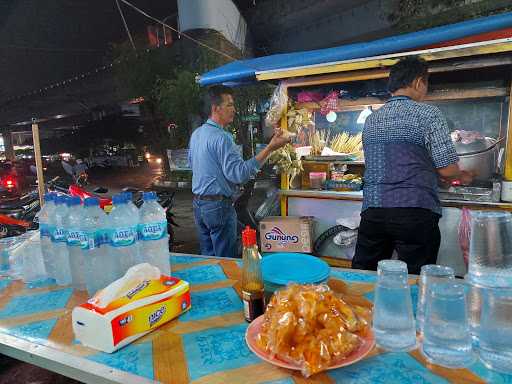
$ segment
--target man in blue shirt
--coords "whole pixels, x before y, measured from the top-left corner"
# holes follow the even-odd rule
[[[352,264],[353,268],[376,270],[378,261],[391,258],[393,250],[397,251],[399,259],[407,263],[409,273],[419,274],[422,265],[436,263],[440,242],[440,234],[438,224],[442,212],[437,190],[438,178],[457,179],[466,184],[471,183],[471,175],[458,169],[458,157],[451,139],[445,117],[437,107],[422,103],[428,88],[428,65],[422,60],[412,56],[400,61],[391,68],[388,86],[392,96],[380,109],[367,118],[363,131],[363,142],[365,162],[363,209],[354,259]]]
[[[256,156],[248,160],[244,161],[235,145],[232,137],[224,128],[234,120],[235,110],[232,89],[222,86],[216,86],[209,89],[209,95],[211,107],[209,120],[193,132],[190,141],[189,161],[193,172],[192,184],[194,215],[199,237],[201,252],[204,255],[228,257],[237,257],[237,216],[231,200],[237,189],[237,185],[245,183],[258,172],[261,166],[272,152],[288,143],[289,139],[283,135],[281,131],[276,129],[275,134],[268,145]]]

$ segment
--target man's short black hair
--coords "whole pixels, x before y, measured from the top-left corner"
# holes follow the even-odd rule
[[[210,109],[213,105],[217,106],[221,105],[221,104],[223,100],[222,95],[233,95],[233,90],[230,88],[226,86],[220,85],[209,87],[208,92],[210,105]]]
[[[428,74],[428,65],[426,61],[418,57],[411,56],[403,59],[391,67],[388,85],[388,91],[392,93],[402,88],[406,88],[407,86],[411,85],[414,80],[419,77],[427,80]]]

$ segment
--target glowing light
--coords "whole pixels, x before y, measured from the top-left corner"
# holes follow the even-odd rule
[[[337,116],[336,112],[332,111],[330,111],[326,116],[327,121],[331,123],[335,122],[337,118]]]
[[[157,164],[161,164],[162,163],[162,159],[161,158],[157,158],[156,160]]]
[[[150,153],[145,153],[145,158],[149,160],[151,156]]]

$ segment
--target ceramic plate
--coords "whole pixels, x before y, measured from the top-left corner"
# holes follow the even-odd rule
[[[284,361],[276,357],[270,357],[269,353],[263,350],[257,343],[257,336],[260,332],[264,316],[262,315],[250,323],[246,331],[246,342],[250,350],[263,360],[271,364],[284,368],[295,370],[301,370],[300,364],[299,365]],[[366,337],[362,338],[362,342],[358,349],[354,351],[348,356],[335,363],[326,369],[334,369],[350,365],[364,358],[373,348],[375,344],[375,339],[373,333],[370,331]]]

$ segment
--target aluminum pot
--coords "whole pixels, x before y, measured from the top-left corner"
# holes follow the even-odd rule
[[[459,155],[459,166],[461,170],[468,171],[475,174],[474,181],[482,181],[486,182],[490,180],[492,176],[497,170],[497,165],[499,149],[498,140],[491,138],[485,138],[485,149],[469,152],[460,150],[460,146],[456,148]]]

